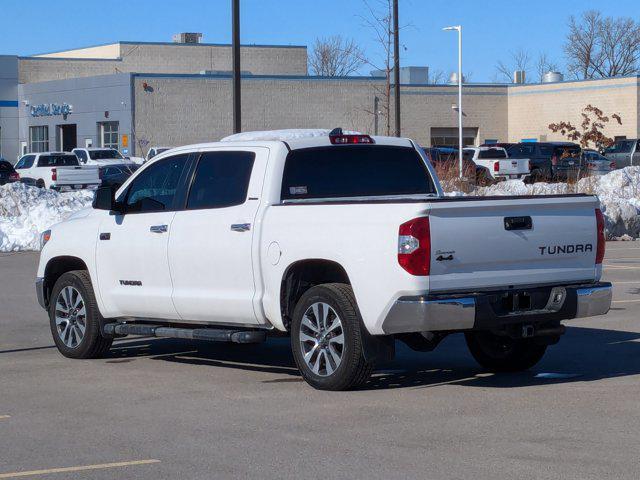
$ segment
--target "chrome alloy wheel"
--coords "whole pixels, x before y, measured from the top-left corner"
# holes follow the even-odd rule
[[[304,314],[300,325],[299,338],[303,358],[309,369],[315,374],[321,376],[329,376],[339,368],[344,352],[344,332],[341,320],[334,309],[326,303],[318,302],[311,305]]]
[[[86,329],[86,309],[84,300],[78,290],[71,286],[66,286],[59,293],[56,301],[55,310],[55,317],[56,329],[60,338],[67,347],[72,348],[76,348],[81,342],[84,336]]]

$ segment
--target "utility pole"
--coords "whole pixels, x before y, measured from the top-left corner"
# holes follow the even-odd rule
[[[394,77],[395,123],[395,136],[400,137],[401,135],[401,120],[400,97],[400,74],[399,67],[400,63],[399,56],[399,37],[398,0],[393,0],[393,13],[394,47]]]
[[[232,0],[232,35],[233,91],[233,132],[237,133],[241,132],[241,80],[240,49],[240,13],[239,0]]]

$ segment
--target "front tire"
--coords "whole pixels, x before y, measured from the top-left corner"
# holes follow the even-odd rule
[[[80,270],[65,273],[55,282],[50,300],[49,311],[50,325],[54,341],[60,353],[66,357],[79,359],[100,358],[111,348],[112,340],[102,336],[100,322],[102,318],[97,306],[96,299],[88,272]]]
[[[375,364],[365,361],[363,353],[363,341],[361,331],[361,318],[351,286],[337,283],[314,286],[303,294],[294,310],[291,329],[291,342],[293,354],[296,364],[306,382],[317,389],[338,391],[356,388],[364,384],[372,373]]]
[[[487,370],[495,372],[517,372],[526,370],[537,364],[545,354],[547,346],[535,343],[534,339],[513,339],[509,337],[496,335],[489,332],[479,331],[465,333],[466,342],[471,354],[478,363]]]

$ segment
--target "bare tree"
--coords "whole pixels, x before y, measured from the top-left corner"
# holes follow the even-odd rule
[[[429,81],[430,84],[438,85],[447,83],[447,78],[446,74],[443,70],[439,69],[433,71],[430,76]]]
[[[525,50],[521,48],[517,50],[510,52],[510,62],[506,63],[502,61],[498,61],[495,68],[496,68],[497,79],[510,82],[513,82],[513,73],[518,70],[525,71],[525,80],[528,76],[528,72],[530,64],[530,54]]]
[[[623,18],[603,17],[601,13],[594,10],[585,12],[578,18],[571,16],[569,20],[569,31],[563,48],[568,61],[568,70],[576,79],[588,79],[627,75],[638,73],[640,56],[640,24],[631,18]]]
[[[373,33],[375,42],[380,45],[382,53],[375,59],[368,59],[367,64],[384,75],[385,82],[382,88],[374,83],[374,90],[376,94],[381,96],[382,104],[380,110],[376,112],[372,111],[368,112],[374,115],[383,115],[385,118],[385,130],[387,136],[391,135],[391,121],[390,117],[391,103],[391,76],[393,68],[393,41],[394,37],[393,20],[393,0],[376,0],[374,7],[368,0],[363,0],[367,14],[366,16],[361,16],[364,26],[368,27]]]
[[[579,141],[582,147],[587,149],[592,143],[594,147],[599,149],[613,145],[614,139],[606,136],[603,131],[607,123],[612,119],[620,125],[623,123],[620,115],[615,113],[610,116],[606,116],[601,109],[589,104],[583,110],[581,114],[582,118],[582,122],[578,128],[571,123],[566,121],[551,124],[547,127],[553,132],[560,132],[561,135],[572,141]]]
[[[558,71],[558,64],[552,61],[549,57],[546,52],[540,52],[536,61],[536,69],[538,76],[539,81],[542,82],[545,74],[549,72]]]
[[[337,35],[326,38],[320,38],[316,39],[309,60],[309,65],[312,72],[316,75],[333,77],[336,76],[348,76],[358,71],[366,62],[364,54],[361,48],[351,39],[345,39],[341,36]]]

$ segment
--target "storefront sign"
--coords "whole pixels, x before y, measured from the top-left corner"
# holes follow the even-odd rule
[[[61,115],[65,116],[72,113],[72,105],[65,103],[59,104],[53,103],[48,104],[44,104],[32,105],[30,111],[30,115],[34,117],[47,116],[56,116]]]

